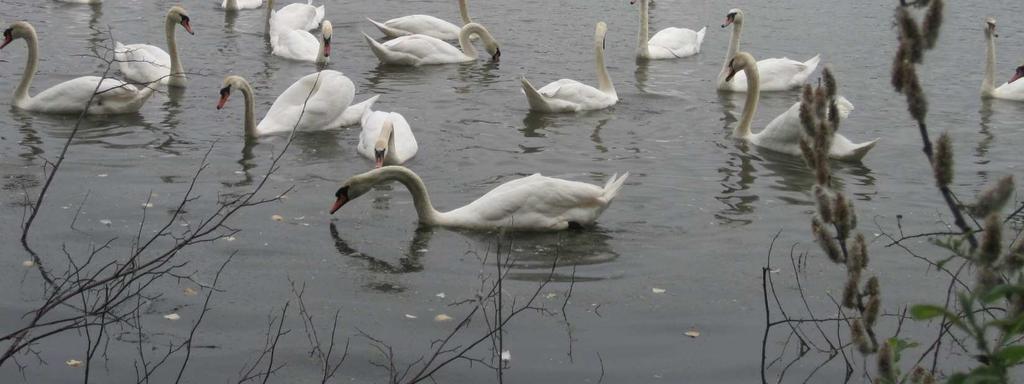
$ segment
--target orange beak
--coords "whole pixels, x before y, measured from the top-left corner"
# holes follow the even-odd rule
[[[3,43],[0,45],[0,49],[1,49],[13,41],[13,37],[11,36],[5,36]]]
[[[182,20],[181,24],[189,34],[195,35],[195,34],[190,24],[190,21],[188,20]]]
[[[333,214],[338,210],[347,202],[347,198],[343,196],[337,199],[330,210],[330,214]]]
[[[219,100],[216,108],[219,110],[222,109],[228,100],[230,94],[225,94],[221,96]]]

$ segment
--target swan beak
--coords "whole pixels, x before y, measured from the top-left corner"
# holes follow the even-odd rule
[[[734,18],[732,15],[728,15],[726,18],[725,22],[720,26],[723,28],[725,28],[730,25],[734,22]]]
[[[383,166],[386,155],[386,150],[384,149],[375,149],[375,168],[380,168]]]
[[[189,34],[194,35],[196,35],[195,34],[190,24],[190,20],[186,19],[182,20],[181,24]]]
[[[730,82],[733,78],[737,72],[736,70],[730,68],[730,71],[725,80],[726,82]]]
[[[330,214],[333,214],[338,210],[348,201],[347,197],[343,196],[339,196],[335,202],[330,210]]]
[[[329,58],[331,50],[330,38],[325,38],[324,41],[324,56]]]
[[[500,59],[501,53],[500,48],[496,48],[496,50],[491,59],[492,59],[493,62],[497,62],[501,60]]]
[[[13,37],[8,34],[5,34],[4,39],[2,44],[0,44],[0,49],[2,49],[7,45],[13,41]]]
[[[219,110],[223,108],[227,102],[229,97],[229,93],[224,93],[220,98],[217,104],[216,108]]]

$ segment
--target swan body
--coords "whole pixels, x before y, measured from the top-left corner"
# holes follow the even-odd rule
[[[292,60],[313,62],[320,64],[326,63],[330,55],[331,47],[330,43],[333,32],[332,24],[326,20],[322,22],[321,35],[319,39],[309,32],[301,29],[281,32],[273,48],[272,54]]]
[[[995,33],[996,26],[996,22],[994,18],[987,18],[986,23],[985,34],[987,42],[986,53],[986,66],[981,91],[982,97],[1019,101],[1024,101],[1024,81],[1019,81],[1020,78],[1024,77],[1024,65],[1017,67],[1013,76],[1008,82],[1004,83],[998,87],[995,87],[995,65],[996,59],[994,38],[999,36]]]
[[[3,31],[3,42],[0,46],[0,50],[19,37],[24,39],[28,47],[28,57],[22,79],[14,94],[14,106],[24,110],[47,113],[60,114],[82,113],[84,109],[87,114],[116,114],[137,112],[148,98],[154,93],[156,87],[150,86],[140,88],[116,79],[91,76],[78,77],[55,85],[39,93],[35,96],[30,96],[28,92],[38,64],[38,37],[32,25],[26,22],[18,21]],[[93,103],[88,104],[91,98]]]
[[[444,40],[457,40],[462,27],[433,16],[416,14],[392,19],[382,22],[378,22],[372,19],[366,18],[389,38],[394,38],[416,34],[425,35]],[[466,0],[459,0],[459,10],[463,25],[468,24],[472,22],[468,14]]]
[[[599,22],[596,27],[595,40],[596,69],[598,77],[599,86],[596,88],[571,79],[563,79],[550,83],[539,89],[535,89],[525,76],[521,78],[521,84],[528,101],[530,110],[540,112],[574,112],[603,109],[615,105],[618,100],[617,94],[609,76],[604,60],[604,47],[607,28],[605,22]]]
[[[272,47],[277,45],[279,36],[284,33],[296,30],[310,31],[320,26],[324,18],[324,4],[318,7],[312,6],[312,0],[307,0],[307,4],[297,3],[289,4],[278,10],[274,10],[274,0],[267,0],[267,26],[270,37]]]
[[[217,108],[222,109],[228,100],[232,89],[237,89],[242,92],[245,100],[245,114],[244,121],[246,134],[251,137],[282,132],[330,129],[358,123],[359,117],[377,100],[376,96],[364,102],[350,106],[354,96],[354,83],[339,71],[325,70],[301,77],[277,97],[263,119],[257,125],[254,120],[254,104],[253,91],[250,85],[245,79],[238,76],[229,76],[225,78]]]
[[[357,152],[370,159],[375,160],[375,167],[379,168],[384,165],[401,165],[414,156],[418,150],[418,145],[409,124],[401,114],[393,112],[369,111],[361,118],[362,130],[357,148]]]
[[[728,76],[731,80],[738,71],[744,71],[748,73],[747,79],[749,90],[746,102],[740,122],[733,132],[734,138],[745,140],[756,146],[791,155],[798,156],[802,153],[799,144],[803,128],[800,121],[800,102],[796,103],[785,112],[774,119],[761,131],[757,133],[752,133],[750,128],[759,98],[758,69],[756,62],[750,54],[741,51],[729,64],[730,70]],[[877,144],[878,138],[865,143],[854,143],[839,133],[835,133],[829,151],[829,157],[838,160],[859,161]],[[840,120],[845,120],[854,107],[845,97],[838,96],[836,100]]]
[[[470,40],[471,34],[478,34],[484,42],[485,48],[494,62],[500,59],[500,49],[493,37],[482,25],[475,23],[468,23],[461,29],[458,40],[461,50],[440,39],[425,35],[412,35],[402,36],[382,43],[378,42],[364,33],[364,37],[373,52],[383,64],[414,66],[440,64],[469,62],[477,60],[477,52]]]
[[[332,214],[348,202],[368,192],[374,185],[394,181],[400,182],[412,193],[420,224],[428,226],[438,226],[479,230],[505,229],[539,231],[555,231],[592,225],[617,195],[628,175],[612,176],[603,188],[592,184],[547,177],[537,174],[504,183],[467,205],[447,212],[439,212],[432,205],[422,180],[412,171],[400,166],[386,166],[349,178],[335,194],[336,200],[330,211]]]
[[[760,73],[760,91],[784,91],[800,87],[814,71],[820,62],[820,55],[816,55],[806,61],[801,62],[784,57],[766,59],[756,62]],[[729,72],[728,65],[729,61],[739,52],[739,42],[742,31],[743,21],[743,12],[738,9],[732,9],[727,16],[726,21],[722,28],[733,25],[732,35],[723,67],[718,78],[718,89],[722,91],[741,92],[747,92],[748,88],[745,73],[737,73],[731,81],[726,78]]]
[[[125,45],[119,42],[115,43],[114,57],[125,77],[133,82],[142,83],[149,83],[158,81],[162,84],[177,87],[183,87],[186,83],[186,77],[178,53],[175,35],[176,25],[181,25],[189,34],[194,34],[186,11],[181,6],[172,6],[166,14],[165,24],[166,41],[170,54],[158,47],[146,44],[135,44]]]
[[[640,29],[638,37],[637,59],[669,59],[687,57],[699,53],[706,31],[705,27],[696,32],[690,29],[671,27],[660,30],[653,37],[649,37],[649,18],[647,1],[640,1]],[[631,0],[631,4],[635,4],[637,0]]]
[[[228,11],[235,11],[247,9],[252,9],[259,8],[263,4],[263,0],[223,0],[223,1],[220,7]]]

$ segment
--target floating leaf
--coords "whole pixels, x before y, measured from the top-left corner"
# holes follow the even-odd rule
[[[271,217],[273,221],[275,221],[282,222],[284,219],[281,215],[275,214]]]
[[[109,226],[112,224],[112,221],[108,219],[102,219],[98,222],[104,225]]]
[[[443,292],[439,293],[435,295],[436,297],[444,299],[446,296],[447,295]]]
[[[511,360],[511,354],[509,350],[503,350],[501,353],[501,361],[506,362],[510,362]]]
[[[701,334],[698,330],[694,329],[687,330],[689,331],[684,332],[684,336],[685,335],[692,338],[696,338],[700,336]]]
[[[661,288],[651,288],[652,292],[656,294],[662,294],[666,292],[666,290]]]
[[[70,359],[65,362],[69,367],[76,368],[80,366],[81,366],[82,362],[78,360],[74,359]]]
[[[453,320],[453,318],[445,314],[439,314],[434,317],[434,321],[439,322],[445,322]]]
[[[108,176],[108,174],[98,174],[97,177],[102,178],[104,178]]]
[[[414,315],[409,314],[405,314],[404,316],[409,319],[417,319],[418,317]]]
[[[229,236],[222,238],[226,241],[231,242],[236,240],[237,239],[233,236]]]
[[[150,208],[154,207],[154,204],[150,203],[143,203],[142,206],[146,208]]]
[[[183,291],[186,296],[196,296],[198,293],[198,291],[191,287],[185,287]]]
[[[31,267],[35,266],[35,265],[34,261],[30,260],[26,260],[22,262],[22,266],[25,267]]]
[[[554,298],[557,297],[557,294],[553,293],[549,293],[545,295],[545,298],[549,300]]]
[[[166,319],[174,321],[180,319],[180,315],[179,315],[176,313],[172,313],[162,316]]]

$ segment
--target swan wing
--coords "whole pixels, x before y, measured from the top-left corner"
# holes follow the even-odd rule
[[[611,105],[609,95],[594,87],[571,79],[561,79],[545,86],[538,90],[539,93],[549,99],[549,102],[556,100],[561,103],[573,106],[570,108],[574,111],[596,109],[600,109]]]
[[[257,126],[257,130],[260,134],[290,131],[294,126],[298,130],[309,130],[330,128],[329,123],[336,119],[352,101],[353,93],[345,92],[346,87],[350,92],[354,87],[349,79],[338,71],[326,70],[319,73],[319,80],[317,80],[318,73],[307,75],[299,79],[278,96],[264,118]],[[317,89],[310,93],[315,84]]]
[[[383,23],[383,25],[393,30],[404,32],[405,35],[416,34],[421,34],[445,40],[456,40],[461,30],[460,27],[452,23],[430,15],[410,15],[388,20]]]
[[[30,98],[29,104],[20,107],[35,111],[50,113],[77,113],[82,111],[89,101],[94,91],[98,92],[89,109],[90,114],[128,113],[137,111],[145,100],[152,94],[152,89],[142,92],[135,86],[113,78],[102,78],[95,76],[85,76],[72,79],[55,85]]]
[[[320,50],[319,40],[309,32],[302,30],[291,30],[289,31],[280,31],[276,43],[273,47],[272,54],[292,60],[315,62]]]
[[[146,83],[159,80],[163,83],[167,83],[170,72],[170,56],[166,51],[156,46],[145,44],[133,44],[125,45],[117,42],[115,46],[114,57],[118,64],[121,71],[127,79],[135,82]]]
[[[272,28],[278,28],[281,30],[294,30],[298,29],[305,30],[312,30],[318,27],[324,16],[324,10],[323,6],[315,7],[310,4],[291,3],[272,13],[270,21]]]
[[[382,44],[385,48],[394,53],[399,53],[418,58],[421,64],[433,64],[461,62],[475,59],[467,56],[459,49],[444,41],[437,38],[424,35],[409,35],[390,40]]]
[[[1024,80],[1018,80],[1011,83],[1005,83],[1001,85],[994,90],[993,95],[995,98],[1009,100],[1024,101]]]
[[[695,31],[690,29],[669,27],[661,30],[648,40],[648,44],[651,58],[678,58],[690,56],[699,53],[703,38],[706,31],[706,27],[699,31]]]
[[[609,203],[603,188],[591,184],[546,177],[539,174],[510,181],[494,189],[468,205],[446,214],[458,221],[475,222],[481,226],[510,226],[527,229],[550,229],[555,230],[568,228],[570,222],[585,225],[593,223]]]
[[[761,76],[761,91],[775,91],[792,89],[803,84],[815,69],[820,60],[820,56],[817,56],[805,62],[801,62],[786,58],[771,58],[758,61],[758,69]]]
[[[402,164],[415,156],[418,151],[418,144],[409,124],[404,117],[404,116],[398,113],[392,112],[390,116],[393,126],[394,147],[390,154],[395,157],[397,164]]]
[[[329,128],[336,128],[350,126],[360,124],[363,117],[368,112],[372,112],[371,107],[381,95],[375,95],[359,103],[349,105],[336,120],[329,124]]]
[[[371,160],[375,160],[374,146],[379,137],[383,124],[389,113],[380,111],[373,111],[364,115],[361,124],[361,130],[357,147],[357,152],[363,156]]]
[[[259,8],[262,4],[264,0],[237,0],[237,8],[228,9],[228,0],[223,0],[220,8],[231,10],[237,10],[252,9]]]

